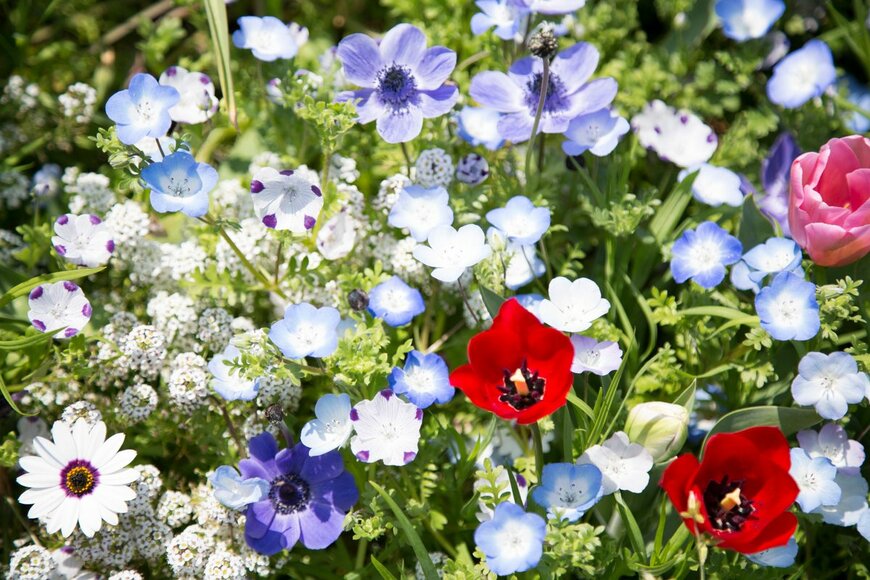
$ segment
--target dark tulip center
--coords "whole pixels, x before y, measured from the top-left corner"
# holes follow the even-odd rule
[[[398,64],[392,64],[382,69],[378,74],[378,89],[381,100],[385,103],[394,107],[405,107],[415,99],[417,94],[417,86],[416,81],[409,68]]]
[[[522,366],[514,370],[505,369],[503,372],[504,376],[503,385],[497,388],[503,393],[499,398],[500,401],[508,404],[519,411],[529,408],[543,399],[546,380],[538,375],[537,371],[531,372],[524,360]]]
[[[308,483],[298,476],[294,474],[287,474],[276,478],[272,481],[269,496],[277,512],[284,514],[289,514],[300,510],[306,507],[309,501],[310,493]]]
[[[714,529],[725,531],[739,531],[755,510],[752,501],[742,494],[741,488],[743,481],[729,481],[727,474],[718,482],[714,480],[709,483],[703,495],[704,503]]]

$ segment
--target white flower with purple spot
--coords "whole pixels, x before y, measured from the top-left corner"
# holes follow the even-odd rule
[[[53,227],[55,234],[52,238],[52,243],[57,253],[72,264],[94,267],[106,264],[114,251],[113,230],[97,216],[90,214],[81,215],[65,214],[57,218]]]
[[[427,239],[428,245],[417,245],[413,250],[412,254],[419,262],[433,268],[432,276],[443,282],[456,282],[462,275],[466,269],[474,266],[491,255],[491,247],[487,245],[484,233],[480,227],[475,224],[467,224],[457,230],[448,225],[440,226],[431,231]]]
[[[564,332],[581,332],[589,328],[595,320],[606,314],[610,308],[610,302],[602,298],[600,290],[595,282],[587,278],[582,278],[572,281],[564,277],[556,277],[550,281],[548,289],[549,298],[542,300],[538,308],[539,318],[543,323]]]
[[[319,456],[341,447],[348,441],[353,431],[353,426],[350,416],[352,408],[350,398],[347,394],[326,394],[319,399],[315,406],[316,419],[309,421],[303,426],[300,437],[301,443],[310,449],[309,456]]]
[[[486,215],[486,219],[512,242],[523,245],[528,245],[537,243],[549,228],[551,219],[549,207],[536,207],[526,196],[515,196],[508,201],[505,206],[489,211]]]
[[[578,374],[586,371],[600,376],[604,376],[618,369],[622,361],[623,352],[616,342],[608,341],[598,342],[593,338],[576,334],[571,336],[571,342],[574,347],[574,357],[571,368],[573,373]]]
[[[846,431],[841,425],[834,423],[828,423],[818,432],[811,430],[803,430],[797,433],[797,439],[802,449],[812,458],[823,457],[829,459],[839,472],[851,475],[858,475],[865,459],[865,453],[863,445],[855,440],[850,440]]]
[[[92,307],[79,286],[70,281],[64,281],[40,285],[34,288],[30,293],[28,302],[29,306],[28,317],[34,327],[43,332],[49,332],[60,329],[64,329],[55,338],[70,338],[76,335],[88,322],[92,314]]]
[[[443,187],[439,186],[427,188],[415,185],[409,185],[402,189],[388,216],[389,226],[407,229],[416,242],[425,242],[431,231],[438,226],[451,225],[453,221],[453,212],[449,205],[449,196],[447,190]]]
[[[621,137],[627,133],[630,127],[627,120],[609,108],[604,108],[597,111],[582,115],[572,120],[564,134],[567,140],[562,143],[562,148],[566,155],[576,156],[588,151],[599,158],[610,154],[617,146]]]
[[[795,402],[802,406],[814,406],[817,413],[826,419],[835,420],[843,418],[848,411],[848,405],[860,403],[865,396],[868,385],[868,375],[860,371],[854,358],[846,352],[834,352],[827,355],[819,352],[810,352],[801,359],[798,366],[798,376],[792,381],[791,390]]]
[[[286,307],[284,318],[272,324],[268,337],[282,352],[287,358],[296,359],[307,357],[324,357],[333,353],[337,347],[338,341],[338,334],[337,330],[341,319],[337,309],[330,307],[317,308],[305,302],[298,304],[292,304]]]
[[[643,111],[632,119],[632,126],[640,142],[643,146],[656,152],[662,160],[671,162],[681,167],[687,168],[707,162],[712,156],[718,145],[718,138],[711,128],[691,112],[672,108],[658,99],[644,106]]]
[[[270,167],[263,167],[254,174],[251,184],[251,193],[255,211],[258,217],[266,227],[278,230],[288,230],[294,233],[304,233],[314,228],[316,221],[323,206],[322,192],[319,186],[308,178],[305,173],[286,170],[279,171]]]
[[[125,434],[118,434],[106,439],[106,425],[101,420],[91,426],[83,419],[78,419],[71,427],[60,421],[54,423],[51,441],[39,436],[33,441],[36,454],[20,457],[20,464],[25,473],[16,479],[19,484],[28,488],[19,498],[20,503],[31,506],[27,517],[42,520],[49,535],[59,531],[65,537],[69,537],[77,525],[86,537],[92,537],[102,526],[103,521],[111,525],[118,525],[118,513],[127,513],[127,502],[135,499],[136,493],[128,486],[139,478],[138,472],[126,466],[137,456],[134,450],[120,450]]]
[[[744,198],[740,176],[727,168],[715,166],[707,163],[703,163],[681,171],[677,178],[681,182],[693,173],[698,172],[692,184],[693,197],[700,202],[713,207],[724,205],[735,207],[742,205]]]
[[[212,117],[218,109],[218,100],[215,95],[215,87],[209,76],[198,72],[190,72],[181,66],[171,66],[160,75],[159,80],[160,85],[176,88],[180,96],[179,102],[169,110],[170,118],[177,123],[196,124],[203,123]]]
[[[257,396],[260,384],[259,378],[252,380],[244,378],[240,373],[238,368],[234,368],[226,363],[231,362],[241,356],[241,352],[233,344],[228,344],[222,353],[214,355],[208,364],[208,370],[212,373],[211,387],[224,399],[228,401],[239,400],[248,401],[252,400]]]
[[[349,413],[356,433],[351,440],[351,451],[361,461],[367,463],[382,461],[385,465],[402,466],[411,462],[417,454],[423,415],[423,410],[412,404],[403,401],[390,390],[386,389],[378,393],[373,399],[360,402]]]

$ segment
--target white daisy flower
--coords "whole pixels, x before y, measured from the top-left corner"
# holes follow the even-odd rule
[[[56,336],[60,338],[70,338],[78,333],[89,321],[92,313],[91,305],[78,285],[70,281],[63,281],[36,286],[30,293],[28,302],[29,308],[28,317],[35,328],[43,332],[48,332],[60,329],[65,329]]]
[[[360,461],[367,463],[382,461],[385,465],[402,466],[411,462],[417,454],[423,415],[423,410],[410,403],[404,402],[390,390],[386,389],[378,393],[373,399],[360,402],[349,413],[356,433],[351,440],[351,450]]]
[[[654,150],[662,160],[671,162],[685,168],[707,162],[712,156],[718,145],[718,138],[711,128],[695,115],[688,111],[675,109],[656,99],[645,106],[641,113],[632,118],[632,126],[641,144],[648,149]]]
[[[52,243],[57,253],[66,260],[73,264],[89,267],[96,267],[106,264],[114,251],[113,230],[96,215],[88,214],[83,215],[65,214],[57,218],[53,226],[55,234],[52,238]]]
[[[252,199],[257,216],[266,227],[279,230],[288,230],[295,233],[304,233],[314,228],[318,216],[323,206],[322,191],[318,185],[309,179],[305,172],[286,170],[279,171],[270,167],[260,168],[254,175],[251,184]]]
[[[198,72],[190,72],[181,66],[172,66],[163,72],[158,80],[159,84],[175,88],[180,93],[180,100],[168,111],[172,120],[179,123],[194,124],[203,123],[214,115],[218,108],[218,100],[215,96],[215,87],[209,76]]]
[[[65,537],[69,537],[77,525],[87,537],[93,537],[104,521],[111,525],[118,525],[118,513],[127,513],[127,502],[135,498],[136,493],[128,486],[138,479],[138,473],[126,466],[137,456],[134,450],[119,451],[124,439],[124,434],[116,434],[106,440],[106,425],[101,420],[92,427],[84,420],[79,420],[71,427],[57,421],[52,428],[52,441],[38,436],[34,441],[35,455],[20,457],[20,464],[25,473],[17,478],[17,483],[28,488],[19,498],[20,503],[31,506],[27,517],[43,520],[49,534],[59,531]]]
[[[595,320],[606,314],[610,308],[610,304],[608,300],[602,298],[600,290],[595,282],[587,278],[571,281],[564,277],[557,277],[552,279],[548,287],[549,299],[542,300],[539,306],[539,317],[542,322],[564,332],[581,332],[589,328]]]

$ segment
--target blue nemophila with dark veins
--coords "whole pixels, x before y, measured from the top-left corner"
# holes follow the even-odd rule
[[[550,74],[541,118],[538,131],[545,133],[565,133],[572,118],[602,109],[610,105],[617,93],[617,82],[609,77],[588,81],[598,64],[599,54],[594,46],[581,42],[559,53],[550,65]],[[499,120],[498,129],[503,138],[515,142],[525,141],[530,138],[543,84],[543,60],[536,57],[528,57],[515,62],[507,73],[492,71],[481,72],[472,79],[470,94],[479,104],[506,114]]]
[[[456,53],[442,46],[427,48],[425,34],[410,24],[399,24],[386,33],[379,44],[364,34],[353,34],[342,40],[337,49],[337,55],[342,61],[344,74],[349,81],[362,88],[358,90],[341,92],[337,97],[338,101],[360,100],[357,104],[358,122],[364,124],[377,120],[377,132],[389,143],[407,142],[415,138],[421,132],[423,119],[437,117],[451,111],[458,97],[457,86],[444,84],[456,65]]]

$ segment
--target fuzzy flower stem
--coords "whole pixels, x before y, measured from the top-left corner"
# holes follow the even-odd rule
[[[530,173],[534,144],[547,95],[550,73],[550,65],[548,59],[543,59],[543,72],[541,80],[539,100],[526,153],[525,166],[526,189],[529,190],[530,184]]]
[[[536,474],[538,483],[540,484],[542,477],[542,472],[544,464],[542,436],[538,423],[536,422],[530,425],[533,440],[535,459]]]
[[[229,414],[224,401],[213,395],[209,396],[213,400],[220,410],[227,425],[229,431],[240,453],[244,451],[246,447],[235,426]]]

